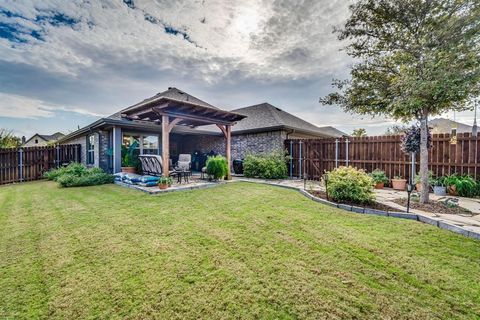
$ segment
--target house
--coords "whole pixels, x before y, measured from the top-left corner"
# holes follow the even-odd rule
[[[469,125],[451,120],[443,118],[436,118],[438,119],[433,119],[429,121],[428,120],[428,124],[431,129],[431,133],[438,134],[445,133],[443,134],[448,133],[448,134],[452,133],[452,129],[456,129],[457,134],[458,133],[471,133],[473,127]]]
[[[23,147],[27,147],[46,146],[54,143],[61,138],[64,137],[64,134],[60,132],[56,132],[56,133],[49,135],[42,135],[37,133],[23,143],[22,144]]]
[[[82,162],[89,166],[97,166],[109,172],[120,172],[120,145],[128,146],[137,141],[137,154],[161,154],[164,158],[164,166],[167,158],[174,160],[182,153],[197,154],[217,153],[226,155],[228,159],[244,158],[248,153],[266,153],[284,149],[285,138],[314,138],[337,137],[344,135],[344,133],[332,127],[319,127],[266,103],[228,111],[220,109],[176,88],[169,88],[167,90],[107,117],[103,118],[60,139],[60,144],[82,144]]]

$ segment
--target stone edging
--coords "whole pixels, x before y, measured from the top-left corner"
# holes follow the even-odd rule
[[[239,179],[237,181],[263,184],[285,188],[299,191],[303,195],[312,200],[329,206],[337,208],[356,213],[377,215],[381,216],[399,218],[414,220],[432,225],[442,229],[451,231],[480,241],[480,233],[474,232],[452,224],[447,223],[441,220],[418,214],[413,214],[402,212],[385,211],[342,204],[338,204],[321,198],[316,197],[304,190],[299,188],[260,181],[245,180]]]

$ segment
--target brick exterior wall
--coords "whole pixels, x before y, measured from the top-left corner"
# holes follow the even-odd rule
[[[269,153],[283,150],[286,137],[286,131],[273,131],[271,132],[255,133],[235,135],[232,135],[231,152],[232,159],[243,159],[247,154]],[[225,138],[222,136],[185,136],[181,142],[181,153],[189,153],[197,150],[203,153],[207,153],[213,151],[223,155],[225,154]]]
[[[94,165],[87,165],[90,167],[99,167],[108,172],[110,171],[110,157],[107,155],[110,143],[110,132],[106,131],[93,132],[94,136]],[[81,144],[81,163],[86,165],[87,153],[87,138],[88,134],[61,143],[64,144]]]

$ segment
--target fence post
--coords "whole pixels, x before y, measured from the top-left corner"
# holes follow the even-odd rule
[[[339,142],[338,138],[336,139],[335,140],[335,167],[338,168],[338,158],[339,154],[338,149]]]
[[[56,147],[56,158],[55,163],[56,161],[56,167],[58,168],[60,165],[60,147],[58,144]]]
[[[23,174],[23,152],[24,152],[22,148],[20,148],[19,151],[19,178],[20,182],[23,182],[24,179]]]
[[[293,142],[294,141],[290,140],[290,178],[294,177],[293,176]]]
[[[302,140],[300,140],[299,143],[299,178],[302,178]]]
[[[346,145],[346,165],[348,168],[349,160],[349,141],[347,137],[345,141]]]

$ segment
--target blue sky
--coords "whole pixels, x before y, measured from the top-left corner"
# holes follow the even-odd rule
[[[221,108],[233,109],[267,101],[320,126],[331,125],[347,132],[362,126],[371,134],[380,134],[393,123],[390,119],[362,117],[346,114],[337,107],[325,107],[318,103],[318,98],[330,92],[332,78],[346,78],[351,60],[340,50],[342,45],[332,33],[333,27],[341,25],[348,15],[348,0],[318,1],[273,1],[251,0],[237,1],[219,0],[175,1],[109,0],[101,1],[5,0],[0,3],[0,127],[14,130],[17,134],[29,136],[35,132],[47,134],[59,131],[68,132],[173,86],[177,87]],[[470,125],[473,120],[471,112],[457,114],[457,119]]]

